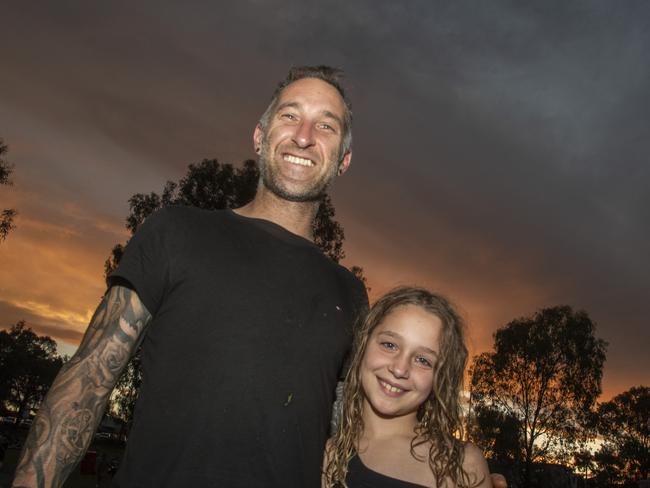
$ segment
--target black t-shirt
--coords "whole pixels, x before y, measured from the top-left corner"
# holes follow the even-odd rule
[[[364,286],[347,270],[330,260],[312,243],[269,221],[242,217],[230,211],[208,211],[187,207],[170,207],[151,215],[132,238],[112,279],[127,279],[154,318],[147,329],[142,350],[143,382],[124,459],[114,481],[117,486],[131,487],[194,486],[243,487],[320,487],[320,469],[336,381],[350,344],[354,317],[367,302]]]

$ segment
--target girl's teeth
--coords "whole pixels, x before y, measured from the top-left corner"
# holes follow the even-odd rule
[[[402,392],[403,390],[399,388],[395,387],[384,382],[381,382],[382,386],[388,391],[395,393]]]

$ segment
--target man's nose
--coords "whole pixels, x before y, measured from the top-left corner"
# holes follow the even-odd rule
[[[312,124],[307,121],[301,121],[299,125],[296,127],[296,131],[293,138],[294,143],[299,147],[304,149],[309,147],[314,144],[314,129]]]
[[[408,378],[410,373],[410,360],[408,356],[400,352],[400,353],[393,357],[393,359],[388,368],[391,373],[397,378]]]

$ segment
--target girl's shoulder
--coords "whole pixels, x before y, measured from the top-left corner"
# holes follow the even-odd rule
[[[483,454],[482,450],[475,445],[469,442],[464,444],[464,452],[462,468],[469,477],[472,485],[477,488],[492,488],[491,478],[487,462]]]

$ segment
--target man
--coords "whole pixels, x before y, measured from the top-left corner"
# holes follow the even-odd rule
[[[339,71],[323,66],[293,68],[282,82],[252,135],[261,175],[255,200],[236,211],[208,211],[182,207],[163,209],[147,219],[130,242],[76,354],[60,372],[43,403],[28,437],[13,486],[60,486],[87,449],[116,380],[139,342],[144,339],[142,358],[144,378],[127,449],[113,484],[126,487],[199,486],[255,487],[317,487],[335,385],[349,344],[354,316],[368,303],[363,285],[350,272],[328,259],[312,242],[312,224],[322,195],[335,177],[346,172],[351,160],[351,110],[338,81]]]
[[[256,196],[248,205],[234,211],[208,211],[183,207],[166,208],[149,217],[130,242],[78,350],[54,382],[29,433],[13,486],[60,486],[83,455],[100,420],[112,388],[138,343],[144,338],[142,357],[144,379],[124,460],[113,482],[118,486],[142,486],[319,487],[320,469],[336,381],[349,344],[354,317],[367,300],[363,286],[351,273],[326,257],[312,242],[312,225],[321,197],[333,179],[347,170],[351,159],[351,112],[338,81],[339,71],[323,66],[294,68],[280,86],[254,132],[254,149],[258,153],[261,177]]]

